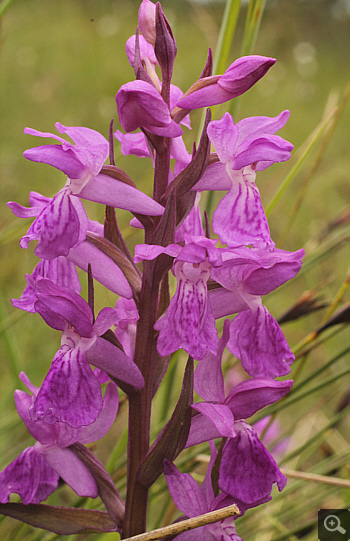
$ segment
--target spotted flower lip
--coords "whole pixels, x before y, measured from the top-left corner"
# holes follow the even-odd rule
[[[208,299],[207,284],[210,274],[210,268],[221,264],[221,251],[215,247],[216,240],[210,240],[203,236],[194,236],[184,233],[185,247],[175,244],[171,244],[166,247],[155,245],[136,245],[134,262],[144,259],[151,260],[163,253],[176,258],[173,267],[173,272],[178,281],[175,294],[171,301],[165,316],[156,322],[155,329],[160,331],[157,344],[158,351],[162,356],[170,354],[180,348],[188,352],[193,358],[198,360],[202,359],[208,350],[215,352],[218,340],[215,322]]]
[[[211,441],[211,459],[203,482],[201,488],[189,473],[181,473],[174,464],[167,460],[164,461],[163,468],[169,491],[176,506],[187,516],[191,518],[201,515],[220,508],[223,495],[226,499],[226,506],[235,503],[233,499],[226,494],[221,494],[215,497],[212,485],[211,475],[217,454],[214,443]],[[236,532],[235,521],[234,517],[230,517],[215,523],[206,525],[195,530],[184,532],[176,537],[181,541],[195,541],[198,539],[205,541],[212,541],[215,539],[219,539],[227,541],[242,541]]]
[[[68,447],[74,443],[91,443],[103,437],[110,428],[115,418],[118,408],[118,392],[115,384],[109,384],[106,390],[101,411],[95,422],[89,426],[73,428],[66,424],[58,422],[50,425],[42,421],[33,421],[30,416],[29,410],[39,390],[31,383],[26,375],[22,371],[20,378],[35,396],[33,397],[21,390],[15,391],[15,402],[18,413],[36,442],[33,447],[28,448],[4,470],[0,474],[0,503],[8,503],[10,493],[20,494],[23,504],[38,503],[44,500],[58,487],[59,476],[81,497],[86,496],[94,498],[98,495],[98,489],[95,480],[89,470]]]
[[[93,323],[93,313],[86,301],[73,291],[56,285],[46,278],[39,278],[36,282],[32,281],[31,285],[35,289],[37,299],[34,305],[35,309],[52,328],[63,331],[61,347],[54,357],[52,365],[30,410],[32,420],[42,420],[51,425],[59,421],[77,427],[92,424],[97,418],[102,406],[101,388],[98,380],[90,368],[89,363],[119,380],[131,385],[138,389],[143,387],[144,380],[137,366],[125,353],[101,337],[119,318],[117,311],[109,307],[103,308]]]
[[[216,318],[239,312],[230,325],[230,338],[227,344],[228,349],[241,360],[243,367],[250,376],[274,378],[288,374],[294,357],[278,324],[263,305],[261,296],[269,293],[290,279],[296,276],[301,267],[304,250],[289,252],[282,250],[252,250],[248,248],[225,250],[222,267],[212,269],[212,277],[225,289],[221,290],[212,290],[209,295],[212,309]]]
[[[210,140],[216,149],[219,161],[209,165],[200,180],[192,189],[196,191],[211,190],[230,190],[220,202],[213,216],[213,231],[218,234],[221,241],[231,247],[252,245],[257,248],[274,246],[270,233],[268,223],[262,205],[259,191],[255,183],[257,171],[262,170],[276,162],[289,160],[293,146],[282,138],[274,134],[286,124],[290,112],[286,110],[276,117],[252,117],[242,120],[236,126],[231,115],[227,112],[220,120],[209,123],[207,131]]]
[[[194,387],[197,394],[206,401],[196,402],[192,407],[200,413],[193,417],[186,448],[219,437],[228,437],[232,438],[236,436],[236,423],[243,419],[247,419],[264,407],[276,401],[289,392],[293,384],[293,380],[277,381],[266,378],[255,378],[242,381],[237,385],[225,396],[224,387],[224,382],[221,365],[223,352],[229,340],[230,334],[230,323],[227,319],[224,324],[222,337],[220,338],[217,350],[214,355],[211,351],[201,360],[196,369],[194,379]]]
[[[275,59],[257,55],[252,55],[239,58],[232,64],[229,67],[223,75],[218,75],[204,78],[197,81],[177,104],[177,107],[190,110],[220,104],[230,100],[242,94],[251,88],[269,69],[276,61]]]
[[[31,205],[29,208],[23,207],[15,202],[10,202],[6,204],[16,216],[22,218],[35,217],[34,222],[28,230],[26,235],[21,238],[20,245],[24,249],[28,248],[29,242],[35,239],[39,241],[35,249],[35,254],[39,257],[45,259],[53,259],[59,256],[67,256],[70,249],[80,244],[85,240],[88,227],[88,220],[83,205],[79,198],[71,195],[69,187],[67,185],[52,198],[47,198],[35,192],[31,192],[29,200]]]

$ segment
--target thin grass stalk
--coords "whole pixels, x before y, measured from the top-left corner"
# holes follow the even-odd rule
[[[120,458],[122,454],[126,451],[128,435],[128,429],[126,426],[126,428],[119,439],[114,448],[108,460],[106,467],[107,471],[111,474],[113,473]]]
[[[301,206],[308,187],[325,154],[339,121],[341,118],[350,97],[350,83],[349,83],[340,104],[337,108],[333,118],[327,130],[325,131],[323,140],[313,164],[302,185],[297,201],[296,201],[288,219],[287,223],[279,238],[277,245],[281,247],[283,244],[287,236]]]
[[[241,56],[251,55],[253,53],[259,32],[260,26],[266,3],[266,0],[250,0],[246,17],[244,33],[241,50]],[[231,102],[230,111],[234,119],[238,118],[239,111],[241,103],[242,95]]]
[[[4,325],[2,334],[5,347],[7,351],[9,362],[9,364],[13,380],[13,388],[18,387],[23,390],[23,385],[21,381],[18,380],[18,375],[20,371],[18,366],[23,366],[23,364],[17,342],[14,336],[12,336],[12,330]],[[0,325],[3,325],[3,322],[7,321],[8,317],[6,311],[5,301],[2,290],[0,290]]]
[[[213,73],[214,75],[223,73],[226,69],[228,57],[233,39],[237,23],[241,2],[241,0],[227,0],[217,43],[213,60]]]
[[[339,303],[340,303],[349,287],[350,283],[350,269],[349,267],[347,274],[347,276],[345,280],[334,297],[331,303],[331,304],[325,314],[320,323],[320,327],[322,327],[330,318],[334,313]]]
[[[328,430],[336,425],[344,417],[348,414],[350,410],[350,406],[349,406],[334,416],[324,427],[305,443],[296,449],[287,454],[279,463],[279,466],[281,466],[293,458],[299,455],[310,446],[319,440],[324,434]]]
[[[330,477],[332,476],[327,476],[305,472],[293,470],[286,468],[282,468],[281,471],[288,477],[299,479],[306,481],[328,484],[328,485],[337,486],[345,488],[350,488],[350,481],[345,479]]]
[[[230,49],[233,39],[237,23],[241,2],[241,0],[227,0],[222,20],[217,44],[215,50],[213,62],[213,75],[225,73],[224,72],[226,68]],[[209,191],[207,195],[205,208],[209,216],[213,205],[214,192]],[[197,139],[197,144],[199,143],[205,120],[206,111],[203,110],[199,127]],[[215,107],[212,107],[213,119]]]
[[[333,375],[314,386],[302,393],[297,394],[293,393],[291,397],[286,399],[283,401],[268,407],[261,413],[253,418],[254,423],[278,410],[278,412],[306,397],[318,391],[340,379],[350,373],[350,368],[347,368],[341,372],[337,374]]]
[[[340,359],[344,357],[349,353],[350,349],[350,347],[348,347],[339,354],[332,358],[332,359],[315,371],[308,377],[301,382],[291,392],[295,392],[298,391],[308,383],[318,377],[318,376],[329,368],[336,362]]]
[[[300,170],[313,149],[329,125],[336,113],[336,109],[331,112],[329,116],[318,125],[311,136],[305,142],[300,149],[301,153],[297,161],[280,185],[277,191],[270,202],[267,206],[265,212],[267,218],[271,212],[279,201],[287,188]]]
[[[3,0],[0,5],[0,18],[4,17],[3,16],[9,8],[13,2],[15,0]]]
[[[213,75],[222,74],[226,69],[229,52],[233,39],[236,27],[241,3],[241,0],[226,0],[225,8],[220,28],[218,39],[215,50],[213,61]],[[205,120],[206,112],[207,111],[203,110],[197,136],[197,145],[199,144]],[[211,110],[214,111],[214,106]]]

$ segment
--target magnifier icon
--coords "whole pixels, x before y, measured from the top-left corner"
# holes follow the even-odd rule
[[[341,525],[340,519],[335,515],[328,515],[324,520],[324,526],[328,531],[333,532],[338,531],[342,534],[346,534],[346,531]]]

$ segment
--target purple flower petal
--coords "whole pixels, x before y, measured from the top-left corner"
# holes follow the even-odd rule
[[[201,212],[199,205],[200,197],[200,193],[197,193],[194,205],[189,213],[185,219],[181,224],[176,230],[175,235],[175,240],[177,243],[181,242],[185,240],[185,235],[190,236],[204,236],[205,232],[203,228]]]
[[[94,442],[102,438],[110,429],[115,419],[118,410],[119,400],[118,388],[111,382],[107,387],[103,401],[103,406],[96,421],[90,425],[81,428],[81,433],[79,437],[79,442],[84,444]]]
[[[50,425],[58,421],[66,423],[74,427],[78,427],[91,424],[97,419],[103,404],[100,385],[86,360],[86,355],[77,347],[73,349],[67,345],[63,345],[54,357],[51,367],[35,400],[30,410],[31,420],[42,420]]]
[[[155,65],[158,63],[155,55],[153,46],[149,44],[143,36],[139,34],[139,52],[141,61],[147,58],[151,64]],[[126,45],[126,52],[129,63],[134,68],[135,54],[135,46],[136,36],[134,35],[127,40]]]
[[[87,497],[96,498],[98,494],[98,489],[95,481],[92,475],[88,469],[70,449],[62,449],[57,447],[50,449],[42,449],[43,455],[46,461],[59,475],[80,497]]]
[[[157,90],[150,84],[141,80],[137,80],[124,84],[119,90],[116,96],[117,107],[120,121],[126,132],[130,132],[142,127],[154,134],[171,137],[177,137],[183,134],[180,127],[172,121],[168,107]]]
[[[294,357],[278,324],[264,306],[258,306],[254,311],[247,310],[237,315],[230,324],[230,338],[227,344],[227,349],[241,360],[243,368],[250,376],[276,378],[287,374],[291,371],[289,365],[293,362]]]
[[[49,324],[49,320],[44,316],[51,313],[53,320],[55,317],[62,318],[73,327],[80,336],[88,338],[93,337],[93,314],[87,302],[75,292],[69,289],[55,284],[50,280],[42,277],[35,282],[35,287],[38,301],[35,304],[36,311],[40,313]],[[55,325],[53,328],[57,328]]]
[[[164,211],[164,207],[139,190],[134,187],[103,174],[100,174],[83,187],[79,194],[79,197],[99,203],[107,205],[137,213],[157,216],[162,215]]]
[[[186,444],[186,448],[208,441],[221,437],[220,433],[216,426],[207,418],[202,415],[203,414],[198,414],[193,417],[191,421],[191,426],[189,435]]]
[[[254,138],[262,136],[260,135],[274,134],[284,126],[289,118],[290,113],[287,109],[275,117],[268,117],[262,116],[250,117],[243,119],[237,123],[237,127],[239,130],[239,138],[237,144],[238,147],[243,141],[249,138]]]
[[[276,61],[275,59],[257,55],[252,55],[239,58],[233,63],[229,67],[226,71],[220,78],[218,82],[219,87],[233,94],[232,98],[241,95],[254,85],[270,68]]]
[[[276,249],[261,260],[262,267],[253,269],[249,275],[245,280],[244,284],[244,288],[247,293],[254,295],[266,295],[278,287],[296,276],[302,265],[302,259],[305,254],[303,249],[293,252],[288,252]],[[271,262],[269,267],[269,258]]]
[[[78,160],[73,150],[71,149],[65,149],[60,145],[45,145],[36,147],[26,150],[23,154],[25,158],[31,161],[48,164],[58,169],[67,175],[69,178],[76,179],[80,178],[84,175],[85,169],[84,165]]]
[[[210,140],[217,152],[220,162],[227,163],[233,159],[236,145],[239,136],[239,132],[237,127],[234,123],[232,116],[228,113],[225,113],[221,119],[217,121],[213,121],[209,123],[207,131]]]
[[[90,242],[84,240],[80,245],[73,248],[69,251],[68,259],[77,266],[86,272],[88,271],[88,265],[90,262],[93,278],[102,284],[111,291],[126,298],[132,298],[133,293],[128,282],[120,268],[116,265],[112,259],[102,252]]]
[[[221,539],[219,541],[242,541],[242,539],[238,536],[236,532],[235,520],[234,516],[221,521],[207,525],[206,528],[208,532],[212,536],[209,541]]]
[[[231,411],[229,407],[224,404],[215,404],[203,402],[201,403],[195,403],[192,407],[198,411],[213,423],[222,437],[227,437],[231,438],[235,436],[234,425],[234,418]]]
[[[135,246],[135,254],[134,258],[135,264],[145,259],[148,260],[153,260],[161,254],[166,254],[172,257],[176,257],[181,251],[181,247],[176,244],[171,244],[165,247],[157,245],[143,244],[139,244]]]
[[[229,337],[229,327],[230,323],[227,319],[224,324],[222,337],[220,338],[216,354],[209,352],[206,355],[198,365],[195,372],[194,379],[194,389],[201,398],[207,401],[218,402],[222,402],[225,400],[224,387],[224,382],[221,365],[221,361],[222,355]]]
[[[170,110],[172,111],[175,107],[176,105],[183,95],[183,93],[181,89],[176,86],[172,84],[170,86]],[[191,129],[190,116],[189,114],[182,119],[180,123],[184,125],[189,129]]]
[[[58,485],[59,476],[46,462],[42,455],[39,453],[35,447],[31,447],[24,450],[21,455],[17,458],[4,470],[0,474],[0,503],[7,503],[11,493],[19,494],[22,500],[23,504],[27,505],[31,503],[39,503],[44,500],[55,491]]]
[[[136,339],[137,323],[139,316],[134,299],[125,299],[121,297],[118,300],[116,304],[116,308],[119,318],[114,331],[126,354],[132,359],[134,358],[134,352]]]
[[[246,380],[241,382],[232,389],[226,398],[225,403],[230,409],[234,416],[235,420],[248,418],[264,407],[275,402],[287,394],[290,390],[293,384],[293,380],[277,381],[270,379],[257,379]]]
[[[133,154],[139,157],[151,157],[149,150],[147,146],[145,135],[142,132],[130,133],[125,134],[118,130],[113,134],[118,140],[121,144],[121,151],[124,156]]]
[[[49,425],[41,421],[33,421],[30,416],[29,411],[35,399],[23,391],[16,390],[14,396],[17,411],[20,417],[25,424],[32,437],[43,444],[50,445],[56,445],[56,432],[55,425]]]
[[[231,163],[231,168],[234,170],[239,170],[244,167],[257,162],[261,165],[261,162],[275,163],[289,160],[293,146],[291,143],[276,135],[262,135],[258,137],[245,140],[237,149],[234,157]],[[263,170],[260,166],[258,170]]]
[[[225,163],[219,162],[214,162],[207,167],[203,175],[200,180],[196,183],[192,189],[193,191],[197,191],[199,192],[207,190],[222,190],[226,191],[231,189],[232,185],[232,181],[227,172]],[[240,174],[236,173],[238,178]]]
[[[24,133],[42,137],[48,137],[53,138],[61,142],[63,146],[52,145],[39,147],[26,151],[24,154],[26,158],[34,161],[47,163],[63,171],[72,179],[81,179],[87,170],[92,175],[98,174],[102,166],[108,155],[109,149],[108,141],[100,134],[94,130],[83,127],[67,127],[57,122],[55,126],[60,133],[67,134],[76,144],[74,145],[64,139],[53,134],[40,132],[29,128],[24,129]]]
[[[230,100],[234,97],[231,92],[229,92],[219,86],[217,83],[219,77],[215,76],[213,79],[213,83],[203,87],[196,90],[179,100],[176,106],[183,109],[192,110],[204,107],[207,107],[224,103]]]
[[[190,474],[184,474],[179,471],[174,464],[167,460],[164,459],[163,468],[169,491],[174,502],[178,509],[190,518],[206,513],[208,509],[205,500],[203,493],[197,483]]]
[[[216,319],[240,312],[248,309],[248,305],[242,298],[237,291],[228,291],[227,289],[219,288],[217,289],[209,290],[209,299],[213,314]],[[214,270],[213,268],[212,274]]]
[[[77,245],[85,239],[88,224],[86,215],[81,202],[76,197],[69,195],[69,188],[65,187],[43,208],[25,236],[21,239],[20,244],[22,248],[28,248],[28,244],[32,240],[40,241],[35,250],[36,255],[45,259],[53,259],[61,255],[67,255],[72,247]]]
[[[224,447],[222,457],[219,474],[219,486],[221,490],[249,504],[256,502],[270,495],[274,483],[277,483],[279,490],[283,489],[287,481],[286,477],[281,473],[276,463],[260,441],[253,428],[243,421],[235,423],[235,428],[237,433],[236,437],[228,440]]]
[[[138,16],[138,23],[142,34],[148,42],[154,46],[156,38],[156,24],[155,20],[156,14],[156,7],[154,3],[149,0],[143,0],[140,5]]]
[[[213,467],[215,463],[218,453],[216,449],[214,441],[209,441],[210,453],[210,459],[206,473],[205,477],[201,486],[201,490],[204,495],[208,509],[211,510],[211,506],[214,499],[214,491],[212,485],[212,480],[211,476]]]
[[[259,191],[254,182],[255,176],[254,172],[250,170],[249,174],[242,173],[239,182],[234,182],[228,194],[222,199],[213,215],[213,231],[218,234],[222,243],[229,246],[246,245],[250,244],[258,247],[272,244],[268,224],[261,202]]]
[[[158,338],[157,349],[161,356],[167,355],[181,348],[188,352],[193,358],[199,360],[203,358],[208,350],[215,352],[218,341],[214,317],[207,299],[207,283],[210,267],[209,262],[197,263],[177,262],[175,266],[175,274],[178,280],[176,293],[172,299],[163,321],[163,325]]]
[[[131,385],[138,389],[142,388],[144,385],[144,379],[137,365],[121,350],[103,338],[97,337],[96,341],[89,349],[86,354],[88,362],[110,375]]]
[[[114,309],[109,307],[105,307],[99,313],[93,326],[94,332],[96,335],[100,336],[106,332],[118,319],[118,312]]]
[[[181,99],[177,104],[178,107],[190,110],[219,104],[227,101],[244,93],[256,83],[268,70],[275,62],[275,59],[255,55],[238,58],[233,64],[231,64],[224,74],[220,76],[208,77],[199,81],[207,85],[193,90],[190,94]],[[213,80],[211,85],[209,79]]]
[[[41,210],[45,205],[36,206],[30,207],[23,207],[14,201],[9,201],[7,204],[8,207],[13,213],[18,218],[32,218],[36,217],[40,214]],[[51,199],[47,198],[47,204],[50,200]]]
[[[67,287],[78,293],[80,292],[81,288],[80,283],[75,266],[64,257],[61,256],[53,260],[40,260],[33,272],[31,276],[32,280],[35,281],[40,277],[47,278],[59,286]],[[34,304],[37,299],[36,294],[36,290],[31,286],[31,282],[27,277],[27,284],[20,298],[18,299],[11,299],[13,306],[32,313],[35,313],[35,309]]]

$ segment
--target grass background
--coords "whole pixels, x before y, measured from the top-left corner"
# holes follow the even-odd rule
[[[31,273],[37,261],[32,247],[21,251],[18,242],[28,227],[28,222],[14,217],[4,204],[11,199],[27,206],[30,189],[51,197],[62,187],[65,180],[60,172],[45,165],[26,161],[21,154],[25,150],[42,142],[22,133],[25,126],[54,133],[56,121],[73,126],[85,126],[98,130],[107,137],[110,119],[115,117],[115,128],[119,128],[114,97],[120,86],[134,77],[124,52],[125,42],[136,29],[139,2],[105,0],[16,0],[11,3],[1,19],[0,50],[1,87],[0,92],[0,197],[1,201],[0,224],[0,369],[0,466],[1,470],[32,441],[18,418],[13,404],[13,390],[22,387],[17,376],[22,369],[39,386],[60,343],[59,333],[47,327],[40,317],[14,310],[9,299],[20,297],[25,284],[24,273]],[[268,0],[253,53],[277,58],[277,63],[262,80],[242,97],[236,119],[256,115],[275,116],[287,108],[292,116],[280,134],[296,146],[290,163],[277,164],[258,175],[257,181],[265,206],[270,203],[282,181],[301,155],[303,144],[329,111],[343,98],[349,76],[349,7],[345,1],[308,1]],[[316,292],[323,304],[332,303],[343,284],[344,292],[336,309],[341,308],[348,298],[346,287],[349,257],[347,240],[349,236],[349,106],[345,109],[328,144],[318,143],[269,216],[272,239],[279,241],[306,179],[313,172],[300,208],[281,247],[288,250],[306,249],[305,267],[300,276],[267,298],[265,303],[276,319],[307,291]],[[300,382],[310,377],[306,390],[323,383],[324,387],[280,411],[281,438],[289,435],[288,453],[304,444],[335,419],[341,403],[348,405],[348,355],[349,337],[344,327],[337,326],[321,335],[318,346],[302,361],[295,362],[292,375],[302,369],[297,376]],[[327,485],[291,480],[287,489],[270,504],[249,512],[238,523],[238,531],[244,540],[314,539],[316,510],[321,507],[344,507],[350,503],[349,491]],[[202,72],[209,46],[215,49],[224,7],[222,2],[199,3],[174,0],[161,3],[177,39],[178,51],[173,82],[185,91]],[[344,418],[286,464],[295,469],[347,477],[349,453],[347,438],[349,424]],[[123,463],[122,445],[114,449],[125,426],[126,408],[124,404],[111,433],[96,445],[95,453],[113,469]],[[176,400],[183,362],[174,362],[155,404],[154,424],[169,415]],[[116,141],[116,164],[127,172],[141,190],[151,193],[152,169],[148,160],[122,156]],[[289,343],[294,347],[319,326],[328,310],[324,308],[283,327]],[[160,481],[151,494],[150,528],[174,520],[175,510],[164,498],[164,482]],[[5,519],[0,525],[6,539],[50,539],[54,536]],[[229,56],[229,64],[240,55],[247,6],[243,3]],[[130,217],[122,211],[116,211],[130,249],[142,237],[128,225]],[[68,487],[63,487],[49,501],[57,505],[79,504]],[[116,297],[97,286],[97,308],[114,305]],[[200,112],[192,114],[193,131],[184,133],[189,149],[200,123]],[[197,475],[201,475],[200,461],[185,455],[182,468],[197,468]],[[86,204],[90,218],[103,220],[103,208]],[[338,354],[340,358],[318,377],[312,375]],[[125,478],[121,470],[115,474],[122,492]],[[219,118],[228,105],[215,108],[215,117]],[[340,217],[340,225],[326,232],[330,224]],[[83,293],[86,282],[82,274]]]

